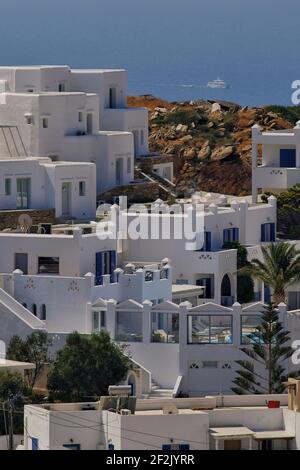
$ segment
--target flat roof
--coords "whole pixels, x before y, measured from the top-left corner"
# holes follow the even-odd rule
[[[254,435],[254,439],[256,440],[260,440],[279,439],[291,439],[295,437],[295,433],[289,432],[285,430],[275,430],[273,431],[263,431],[255,432]]]
[[[246,437],[250,437],[254,435],[254,432],[247,427],[243,426],[239,427],[223,427],[209,428],[212,437],[217,439],[222,438],[231,438]]]
[[[183,409],[185,408],[178,408],[176,414],[180,414],[180,415],[184,414],[187,415],[202,414],[207,412],[204,410],[193,410],[189,408]],[[135,411],[135,415],[164,415],[163,409],[158,409],[154,410],[137,410]],[[173,416],[176,413],[172,413]],[[169,414],[164,414],[167,415]]]
[[[182,293],[185,294],[189,293],[193,294],[202,293],[202,291],[206,288],[203,286],[198,286],[186,284],[173,284],[172,287],[172,294],[178,294]]]
[[[101,73],[118,72],[126,72],[126,69],[71,69],[71,72],[74,73]]]
[[[34,70],[38,70],[44,68],[50,68],[54,69],[59,68],[69,68],[69,66],[67,65],[25,65],[9,66],[11,65],[7,66],[0,66],[0,70],[3,69],[9,69],[26,70],[30,69]]]

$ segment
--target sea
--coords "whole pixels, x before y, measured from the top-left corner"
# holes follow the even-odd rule
[[[0,65],[68,64],[72,67],[95,68],[127,68],[129,76],[129,94],[150,94],[172,101],[181,101],[202,99],[229,100],[243,105],[256,106],[267,104],[291,105],[292,83],[300,78],[299,50],[300,38],[300,0],[201,0],[0,0]],[[219,78],[229,84],[227,89],[207,89],[207,82]]]

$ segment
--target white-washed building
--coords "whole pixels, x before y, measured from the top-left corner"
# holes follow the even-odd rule
[[[300,121],[296,125],[293,129],[287,129],[276,131],[262,131],[258,125],[252,126],[252,194],[253,202],[257,202],[258,190],[270,191],[274,193],[281,192],[300,182]],[[262,159],[260,164],[258,164],[258,155],[261,154]]]
[[[148,114],[147,109],[127,108],[127,72],[123,70],[72,70],[66,66],[25,66],[23,67],[0,67],[0,157],[47,157],[55,161],[91,162],[96,164],[97,193],[103,192],[116,186],[129,184],[134,178],[134,156],[148,155]]]
[[[159,450],[164,451],[177,450],[183,453],[192,450],[273,450],[300,449],[300,429],[299,398],[295,396],[299,387],[297,382],[289,385],[289,394],[275,395],[211,396],[196,398],[137,400],[135,407],[132,411],[121,409],[120,412],[108,411],[102,408],[102,402],[49,404],[41,405],[26,405],[24,416],[24,445],[18,448],[28,450]],[[178,455],[178,459],[188,459],[188,456]],[[187,464],[187,460],[178,461]],[[271,407],[275,402],[277,408]]]
[[[188,212],[179,214],[172,214],[171,207],[164,213],[166,206],[159,206],[155,213],[148,213],[144,209],[137,215],[135,210],[130,210],[126,216],[129,224],[135,219],[140,221],[142,235],[133,240],[129,238],[123,242],[123,261],[134,260],[138,265],[142,262],[168,257],[171,261],[174,284],[191,284],[205,287],[202,297],[202,302],[212,301],[224,305],[232,305],[236,299],[237,249],[223,249],[225,242],[237,241],[244,245],[255,245],[275,240],[276,228],[276,198],[271,196],[266,204],[249,204],[246,200],[237,202],[233,201],[229,204],[224,195],[217,202],[201,206],[197,215],[199,222],[199,229],[193,240],[188,239],[185,235],[184,221],[188,219]],[[182,228],[183,236],[178,239],[175,235],[175,228],[178,223]],[[154,223],[159,229],[154,237],[150,234]],[[145,232],[149,233],[148,237],[143,236]],[[170,228],[166,229],[169,223]]]
[[[85,219],[90,220],[94,219],[96,210],[96,164],[85,162],[73,162],[53,161],[49,158],[17,158],[0,159],[0,210],[23,210],[32,209],[36,210],[45,209],[55,209],[55,217],[60,218]]]

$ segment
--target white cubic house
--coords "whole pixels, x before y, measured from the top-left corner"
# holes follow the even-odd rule
[[[263,132],[258,125],[254,125],[252,129],[252,194],[253,202],[257,201],[259,189],[276,193],[281,192],[300,182],[300,120],[293,129],[287,129],[276,131],[275,130]],[[258,159],[259,149],[262,157],[261,164],[258,164]]]
[[[138,108],[127,108],[127,72],[123,70],[72,70],[66,66],[25,66],[23,67],[0,67],[0,158],[46,157],[54,161],[90,162],[96,165],[97,193],[103,192],[116,186],[129,184],[134,178],[134,156],[148,155],[148,110]]]

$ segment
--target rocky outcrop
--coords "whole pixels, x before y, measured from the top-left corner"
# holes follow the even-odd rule
[[[195,190],[211,191],[237,195],[244,195],[251,193],[251,127],[256,123],[266,130],[272,129],[291,128],[292,124],[283,120],[274,112],[270,111],[266,108],[256,108],[242,107],[234,103],[223,101],[198,101],[179,103],[171,103],[148,95],[129,98],[129,106],[146,106],[149,110],[150,124],[149,141],[150,151],[157,152],[163,155],[176,157],[175,182],[178,191],[184,194],[188,194]]]

